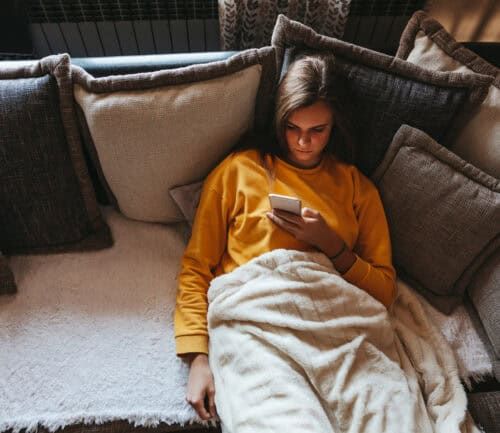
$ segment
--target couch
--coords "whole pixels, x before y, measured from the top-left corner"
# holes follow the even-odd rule
[[[491,71],[469,53],[476,52],[496,67],[500,66],[500,44],[470,44],[460,58],[474,73],[464,79],[465,74],[421,72],[434,66],[433,52],[454,43],[452,53],[461,49],[438,24],[421,13],[413,17],[404,33],[396,59],[311,33],[300,25],[282,18],[273,36],[273,46],[239,52],[225,52],[70,59],[67,55],[51,56],[40,61],[4,62],[0,65],[3,131],[0,135],[0,203],[0,252],[0,308],[1,372],[0,431],[115,431],[193,431],[198,428],[217,430],[217,426],[200,421],[183,398],[188,368],[174,353],[172,322],[179,262],[188,237],[202,180],[249,129],[265,130],[272,111],[272,94],[287,63],[300,49],[330,49],[338,56],[339,82],[348,87],[353,76],[365,77],[369,68],[391,75],[388,83],[421,74],[419,80],[437,88],[462,89],[443,96],[442,106],[426,120],[417,107],[404,118],[418,117],[413,125],[449,147],[461,138],[452,126],[461,105],[471,105],[470,113],[459,118],[462,125],[470,119],[492,84]],[[401,244],[419,240],[404,238],[412,228],[412,219],[397,213],[401,199],[390,193],[395,181],[379,169],[375,180],[388,211],[399,279],[415,289],[430,316],[455,352],[461,379],[467,390],[469,412],[486,433],[500,432],[500,389],[498,296],[478,288],[493,284],[499,293],[496,220],[481,220],[491,231],[477,234],[490,241],[481,262],[460,271],[462,289],[439,293],[408,260]],[[386,143],[384,148],[366,147],[359,165],[368,176],[374,173],[401,122],[389,110],[374,119],[357,104],[345,108],[366,127],[365,143],[373,139]],[[457,165],[494,191],[499,141],[496,135],[497,154],[484,160],[465,149]],[[358,101],[386,104],[380,95],[371,100],[362,86],[355,88]],[[444,254],[459,262],[461,255],[444,245]],[[441,71],[460,71],[456,58],[451,69],[440,66]],[[434,100],[426,110],[429,114],[441,101]]]

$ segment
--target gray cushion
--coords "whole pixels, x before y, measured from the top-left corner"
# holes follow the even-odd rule
[[[473,418],[477,424],[483,428],[486,433],[500,433],[500,391],[493,391],[491,392],[468,393],[468,408]]]
[[[425,133],[404,124],[395,135],[382,162],[371,178],[379,189],[389,223],[393,252],[393,259],[399,274],[421,292],[437,308],[448,315],[461,301],[465,290],[475,273],[485,260],[500,244],[500,181],[476,168],[436,142]]]
[[[497,251],[491,255],[477,272],[467,290],[471,299],[484,327],[486,333],[492,344],[496,357],[500,360],[500,257],[500,251]]]
[[[0,251],[0,295],[9,294],[14,294],[17,290],[15,281],[14,276],[10,268],[7,260],[5,256],[4,257]]]
[[[0,203],[8,204],[0,207],[0,247],[5,254],[41,253],[85,250],[105,248],[112,244],[111,234],[100,213],[85,163],[73,107],[72,86],[69,55],[58,55],[20,66],[11,63],[3,64],[0,70],[0,178]]]
[[[426,132],[442,144],[448,145],[478,105],[483,101],[493,78],[478,74],[456,74],[430,71],[393,57],[316,33],[309,27],[280,15],[273,32],[272,45],[277,48],[278,66],[286,68],[287,62],[299,54],[313,50],[329,53],[335,56],[337,88],[343,91],[347,89],[347,96],[343,102],[344,108],[353,121],[358,137],[359,148],[355,162],[365,175],[370,175],[381,160],[397,129],[404,123],[414,126]]]
[[[488,336],[481,318],[470,297],[469,293],[467,292],[464,297],[464,306],[479,338],[483,344],[487,355],[491,362],[493,375],[500,384],[500,358],[498,358],[492,345],[492,341]],[[478,377],[477,380],[482,381],[486,379],[485,377]],[[474,283],[470,284],[474,286]]]

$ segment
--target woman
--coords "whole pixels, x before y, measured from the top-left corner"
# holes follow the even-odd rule
[[[190,241],[182,259],[175,319],[177,355],[187,358],[191,363],[186,398],[203,420],[216,416],[214,383],[208,362],[207,291],[213,277],[228,272],[265,252],[280,248],[324,252],[344,279],[364,290],[389,308],[395,296],[395,271],[392,265],[390,239],[386,218],[378,192],[372,182],[350,163],[354,154],[354,148],[332,80],[332,62],[326,57],[318,55],[299,58],[291,64],[278,89],[276,102],[275,127],[277,139],[258,143],[258,148],[248,146],[232,153],[212,171],[205,181]],[[300,198],[304,206],[300,216],[270,208],[268,196],[271,192]]]

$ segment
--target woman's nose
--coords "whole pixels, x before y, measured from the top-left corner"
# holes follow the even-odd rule
[[[299,137],[298,142],[299,146],[300,144],[301,146],[306,145],[310,142],[310,138],[309,134],[301,134]]]

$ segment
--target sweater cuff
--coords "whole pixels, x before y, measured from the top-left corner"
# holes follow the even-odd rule
[[[186,335],[176,337],[176,351],[177,355],[180,355],[190,353],[203,353],[208,354],[208,336],[204,335]]]
[[[354,252],[356,259],[352,266],[348,269],[345,273],[341,274],[344,279],[352,284],[357,285],[366,277],[370,270],[370,265],[356,254]]]

